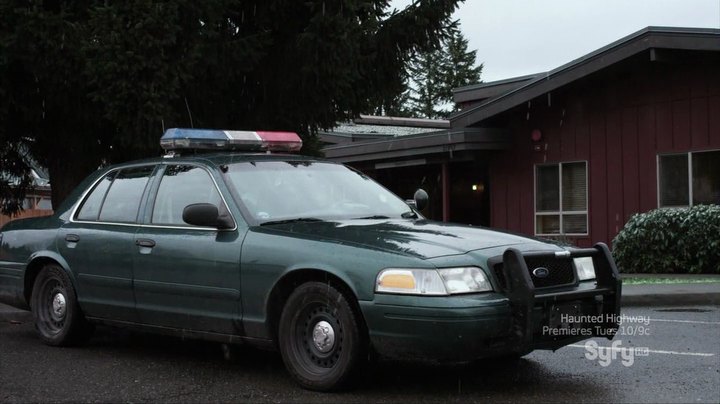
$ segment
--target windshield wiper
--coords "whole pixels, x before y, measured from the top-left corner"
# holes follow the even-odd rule
[[[373,215],[371,216],[370,216],[354,218],[355,220],[368,219],[387,219],[391,218],[389,216],[381,215]]]
[[[282,220],[268,221],[260,223],[260,226],[272,225],[292,223],[299,223],[308,222],[306,223],[315,222],[323,222],[324,220],[318,218],[308,217],[302,217],[298,218],[284,219]]]
[[[405,219],[414,218],[418,218],[418,216],[415,212],[411,210],[412,211],[408,211],[401,214],[401,217]]]

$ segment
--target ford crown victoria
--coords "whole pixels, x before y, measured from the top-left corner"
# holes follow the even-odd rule
[[[170,129],[160,143],[173,152],[162,158],[136,161],[100,169],[84,181],[51,216],[12,221],[0,230],[0,301],[31,310],[40,340],[53,346],[84,342],[98,323],[229,343],[245,343],[278,349],[291,375],[305,388],[328,391],[347,385],[371,352],[387,357],[441,361],[466,361],[497,355],[523,355],[535,349],[555,349],[592,336],[613,336],[620,307],[620,284],[617,269],[605,244],[583,249],[566,248],[542,241],[488,229],[425,220],[418,211],[425,200],[419,191],[415,204],[402,200],[362,173],[337,163],[289,154],[270,154],[265,151],[295,151],[302,143],[293,133]],[[573,318],[600,318],[599,324],[572,323]]]

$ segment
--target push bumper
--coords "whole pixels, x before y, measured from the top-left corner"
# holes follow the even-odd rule
[[[437,361],[468,361],[480,358],[513,354],[525,354],[536,349],[555,349],[588,338],[600,336],[612,339],[618,327],[620,305],[621,285],[617,269],[606,245],[598,243],[594,248],[576,249],[569,253],[563,252],[562,259],[592,257],[597,279],[562,288],[535,288],[525,261],[525,257],[555,257],[556,252],[540,252],[524,253],[515,249],[507,249],[502,257],[507,284],[502,293],[432,297],[387,295],[376,294],[375,300],[360,302],[373,348],[380,356],[406,360]]]

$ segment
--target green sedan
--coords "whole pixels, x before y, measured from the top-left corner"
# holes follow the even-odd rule
[[[538,240],[488,229],[424,220],[417,208],[426,201],[420,191],[414,204],[402,200],[360,172],[339,164],[298,155],[262,153],[266,150],[292,151],[299,147],[295,134],[266,132],[204,131],[173,129],[163,137],[163,147],[174,152],[164,157],[102,168],[81,183],[52,216],[12,221],[0,230],[0,302],[31,309],[39,338],[47,344],[61,346],[81,343],[90,337],[95,323],[230,343],[245,343],[279,350],[290,374],[305,388],[329,391],[347,386],[370,355],[424,361],[467,361],[498,355],[521,356],[535,349],[554,349],[595,336],[613,337],[620,308],[620,282],[616,266],[605,244],[585,249],[564,248]]]

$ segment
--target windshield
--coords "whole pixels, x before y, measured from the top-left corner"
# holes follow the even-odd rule
[[[230,164],[226,174],[242,202],[254,218],[261,222],[270,222],[297,219],[318,219],[323,220],[361,218],[401,218],[411,210],[406,203],[368,177],[339,164],[316,162],[257,161]]]

